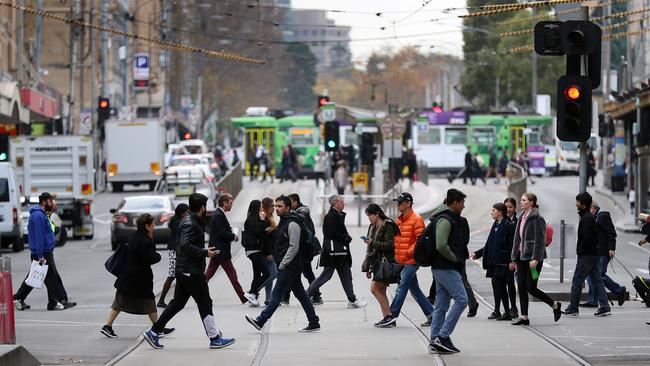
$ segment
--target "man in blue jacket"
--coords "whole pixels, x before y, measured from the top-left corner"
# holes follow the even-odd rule
[[[44,281],[48,294],[48,299],[47,310],[63,310],[74,306],[77,304],[72,302],[61,303],[62,299],[58,298],[62,284],[58,279],[58,273],[54,259],[53,254],[55,243],[54,233],[50,222],[47,213],[52,211],[54,206],[54,196],[47,192],[43,192],[39,197],[39,205],[31,207],[28,225],[28,235],[30,252],[32,261],[38,261],[41,265],[45,264],[49,267]],[[23,302],[33,289],[23,281],[19,289],[14,296],[14,304],[17,310],[26,310],[31,307]]]

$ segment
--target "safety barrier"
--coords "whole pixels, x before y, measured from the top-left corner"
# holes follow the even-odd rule
[[[527,180],[528,176],[526,170],[520,165],[509,161],[507,168],[508,184],[508,197],[512,197],[518,201],[523,193],[527,192]]]
[[[424,161],[420,161],[418,162],[417,175],[417,180],[422,183],[426,185],[428,185],[428,166],[426,162]]]
[[[0,257],[0,344],[15,344],[16,339],[15,334],[15,324],[14,315],[13,294],[11,272],[11,258],[7,257]]]
[[[242,162],[240,161],[228,170],[228,171],[217,183],[217,189],[222,193],[228,193],[235,197],[236,197],[243,187],[243,175]]]

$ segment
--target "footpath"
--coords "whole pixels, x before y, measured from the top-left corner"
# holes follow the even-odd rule
[[[413,299],[408,297],[396,327],[387,329],[376,328],[371,325],[382,317],[379,306],[370,292],[370,282],[359,269],[366,249],[359,237],[367,232],[367,220],[363,214],[361,227],[349,214],[347,220],[349,233],[355,239],[351,245],[353,260],[353,282],[356,295],[369,303],[366,307],[359,309],[347,309],[347,300],[336,274],[322,289],[325,304],[315,307],[323,328],[320,332],[305,334],[297,331],[306,324],[306,318],[297,300],[292,297],[290,306],[281,306],[260,334],[244,320],[244,314],[257,315],[262,309],[240,304],[227,278],[221,269],[209,283],[216,321],[226,337],[236,337],[236,343],[226,349],[210,350],[194,300],[167,325],[177,329],[175,333],[161,341],[165,349],[155,350],[140,339],[133,339],[134,345],[111,361],[109,365],[131,366],[152,365],[301,365],[387,365],[479,365],[528,364],[532,359],[537,364],[558,366],[578,364],[575,360],[531,329],[511,326],[508,322],[498,323],[486,319],[491,311],[483,302],[476,318],[462,317],[452,337],[453,341],[462,352],[454,355],[430,355],[427,350],[430,329],[419,326],[426,319]],[[229,220],[236,227],[241,227],[250,200],[298,192],[306,204],[317,207],[319,194],[312,180],[278,185],[245,182],[244,189],[237,198]],[[441,202],[449,185],[445,181],[433,180],[428,187],[418,183],[411,189],[402,187],[414,195],[417,211],[428,212]],[[241,283],[245,290],[249,287],[251,276],[251,265],[238,244],[234,244],[233,260]],[[477,212],[468,218],[473,228],[481,229],[490,223],[486,213]],[[420,287],[427,293],[432,279],[429,268],[422,268],[419,272]],[[558,328],[561,323],[554,323],[551,316],[535,318],[535,322]],[[461,186],[470,197],[479,197],[479,187]],[[505,188],[490,183],[495,195],[505,196]],[[467,206],[480,205],[484,207],[489,203],[468,201]],[[394,295],[395,285],[389,287],[390,296]],[[349,205],[345,211],[352,212],[356,207]]]

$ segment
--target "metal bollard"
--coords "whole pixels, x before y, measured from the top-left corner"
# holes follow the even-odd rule
[[[564,244],[566,236],[565,237],[566,225],[564,224],[564,220],[560,220],[560,283],[564,283]]]
[[[11,257],[0,257],[0,344],[16,344],[13,296],[11,273]]]
[[[361,226],[361,215],[362,203],[361,194],[357,194],[357,198],[356,198],[358,202],[358,226]]]

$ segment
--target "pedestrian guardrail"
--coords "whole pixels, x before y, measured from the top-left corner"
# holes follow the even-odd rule
[[[364,212],[366,206],[371,203],[375,203],[381,206],[387,216],[391,218],[395,218],[398,216],[397,205],[393,203],[393,199],[397,198],[401,193],[401,186],[398,183],[382,195],[361,194],[349,195],[339,195],[347,202],[355,202],[357,207],[357,225],[362,226],[362,212]],[[327,212],[328,201],[332,194],[328,195],[321,195],[316,198],[323,201],[323,205],[322,216]]]
[[[514,198],[518,201],[523,193],[527,192],[527,180],[528,176],[526,170],[520,165],[509,161],[507,168],[508,184],[508,196]]]
[[[236,197],[243,187],[243,175],[242,162],[238,161],[216,184],[218,190],[222,193],[228,193],[235,197]]]

